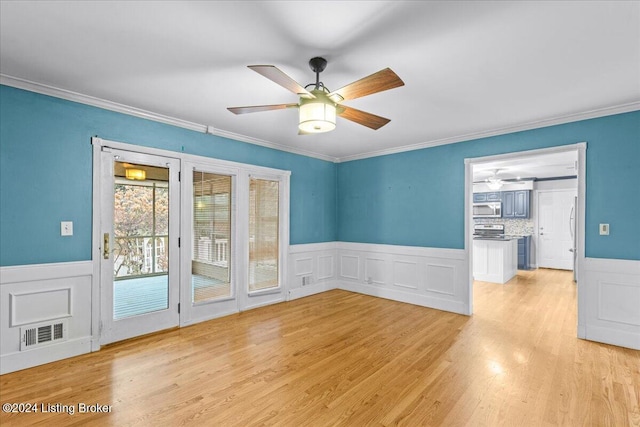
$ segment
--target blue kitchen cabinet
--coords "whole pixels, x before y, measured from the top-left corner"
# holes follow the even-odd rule
[[[474,193],[473,196],[473,201],[474,203],[481,202],[485,202],[487,201],[486,197],[487,193]]]
[[[501,196],[503,201],[502,210],[502,218],[530,218],[530,190],[518,190],[516,191],[504,191]]]
[[[530,262],[530,254],[531,240],[531,236],[524,236],[518,239],[518,269],[526,270],[531,269]]]
[[[515,210],[515,195],[513,191],[502,192],[502,218],[513,218]]]
[[[501,193],[499,192],[485,192],[481,193],[474,193],[473,196],[473,202],[476,203],[488,202],[497,201],[501,201]]]
[[[530,218],[530,190],[519,190],[514,192],[514,218]]]

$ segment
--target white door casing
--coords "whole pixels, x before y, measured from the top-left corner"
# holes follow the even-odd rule
[[[474,158],[465,158],[465,251],[468,268],[468,290],[465,302],[468,308],[466,314],[473,314],[473,240],[472,236],[474,223],[471,208],[473,204],[473,166],[509,159],[513,159],[536,155],[560,152],[575,151],[578,157],[577,168],[577,203],[575,217],[577,260],[576,271],[579,282],[585,261],[585,205],[586,185],[585,181],[586,165],[586,156],[587,142],[582,142],[560,146]],[[582,289],[578,281],[577,292],[577,312],[578,317],[577,334],[578,338],[586,338],[586,292]]]

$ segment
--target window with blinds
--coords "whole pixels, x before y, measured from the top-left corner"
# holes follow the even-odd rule
[[[192,260],[192,302],[196,303],[208,300],[232,296],[231,278],[231,177],[206,172],[194,171],[193,176],[193,237]]]
[[[249,196],[249,292],[279,287],[279,279],[279,181],[251,178]]]

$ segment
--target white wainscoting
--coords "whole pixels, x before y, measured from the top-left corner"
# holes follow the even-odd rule
[[[93,268],[91,261],[7,267],[0,268],[0,345],[0,374],[11,372],[90,352],[91,348],[91,303]],[[61,341],[20,351],[21,336],[20,328],[65,319],[67,323],[66,338]]]
[[[586,339],[640,350],[640,261],[586,258],[583,277],[579,283],[580,291],[585,293],[585,306],[584,324],[579,326]]]
[[[462,314],[470,314],[468,283],[468,264],[464,250],[355,243],[337,242],[338,288],[346,290]]]
[[[289,268],[288,281],[288,299],[291,300],[315,294],[337,288],[337,281],[336,242],[329,242],[325,243],[320,243],[293,245],[289,246],[289,257],[288,264]]]
[[[299,298],[337,288],[463,314],[469,314],[468,287],[468,265],[464,250],[430,248],[339,242],[293,245],[289,247],[288,299]],[[91,303],[93,268],[91,261],[0,268],[0,374],[6,373],[90,352],[92,339]],[[585,297],[584,320],[579,326],[582,335],[587,339],[640,350],[640,261],[586,258],[583,278],[579,285]],[[61,342],[20,351],[20,328],[61,319],[67,320],[67,339]]]

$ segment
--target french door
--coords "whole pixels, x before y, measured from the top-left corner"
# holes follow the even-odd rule
[[[286,279],[289,233],[289,172],[107,141],[96,137],[94,141],[94,272],[100,279],[94,290],[92,323],[100,345],[178,326],[182,326],[286,300]]]
[[[182,207],[182,268],[181,325],[186,325],[236,312],[238,311],[237,292],[237,261],[238,245],[236,228],[238,220],[237,195],[238,170],[231,168],[222,168],[204,164],[185,162],[183,182],[184,200]]]
[[[217,317],[284,300],[283,271],[285,251],[282,237],[286,228],[285,217],[281,213],[288,208],[283,180],[276,176],[250,176],[233,168],[225,168],[204,163],[185,162],[182,182],[184,199],[182,206],[182,284],[180,325],[186,325]]]
[[[100,266],[102,327],[101,345],[177,326],[179,322],[179,260],[180,188],[179,181],[180,161],[172,158],[131,152],[102,147],[101,156],[101,221],[102,253]]]

